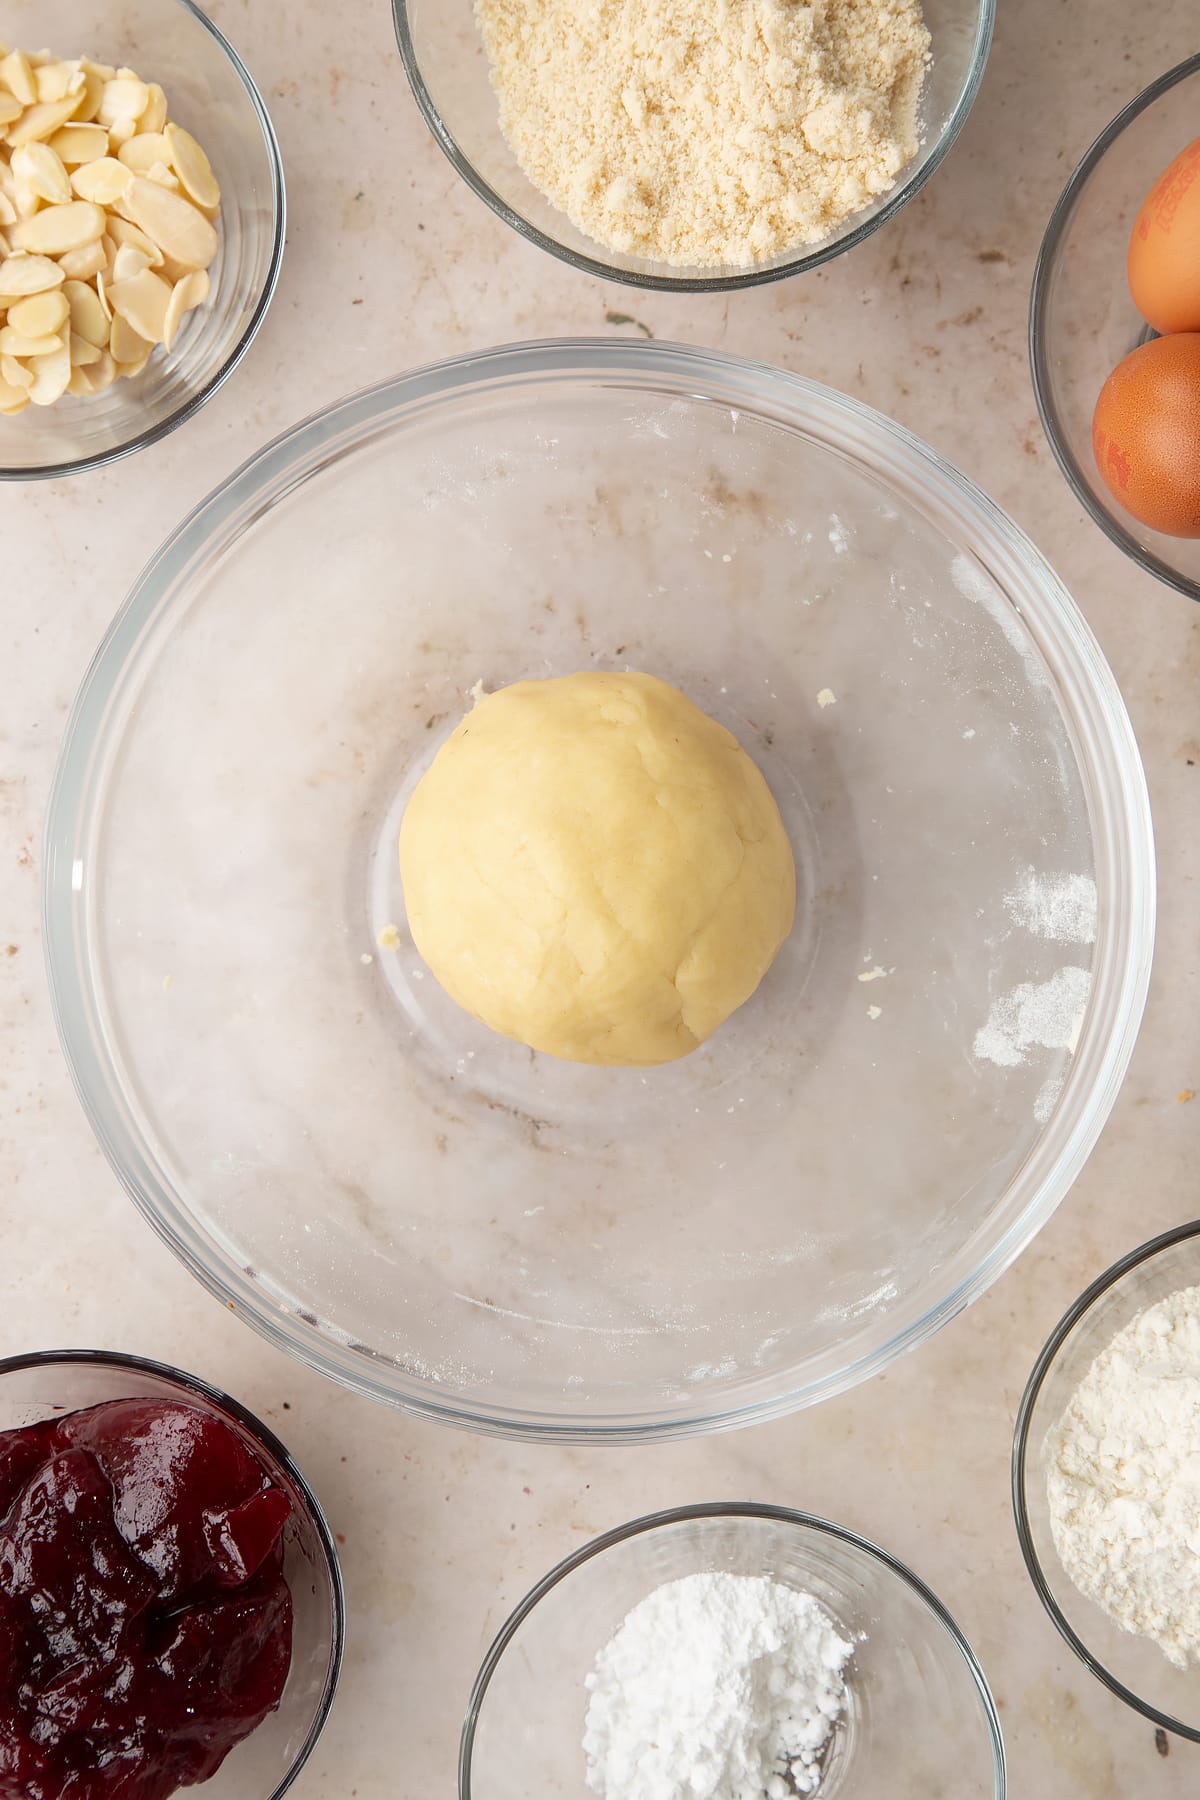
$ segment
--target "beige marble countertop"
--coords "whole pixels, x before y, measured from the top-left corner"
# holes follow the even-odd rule
[[[1194,1212],[1200,1108],[1177,1097],[1200,1084],[1195,820],[1200,789],[1200,609],[1139,573],[1087,520],[1058,475],[1037,421],[1025,358],[1026,297],[1041,229],[1070,168],[1099,128],[1147,81],[1196,48],[1195,1],[1003,0],[991,63],[971,120],[934,181],[885,230],[815,275],[728,297],[639,294],[580,277],[519,240],[465,190],[430,139],[404,84],[386,0],[297,0],[284,30],[269,0],[212,0],[209,9],[257,75],[280,134],[289,183],[290,236],[279,295],[248,360],[198,419],[151,452],[69,482],[0,488],[3,635],[0,642],[0,1354],[66,1344],[118,1347],[178,1362],[234,1392],[286,1437],[322,1497],[341,1542],[351,1615],[346,1669],[329,1727],[295,1790],[297,1800],[408,1800],[451,1793],[463,1705],[487,1640],[528,1584],[592,1534],[652,1508],[701,1499],[752,1498],[800,1506],[845,1522],[905,1558],[945,1600],[978,1650],[1002,1711],[1014,1794],[1026,1800],[1194,1795],[1200,1782],[1200,1750],[1175,1740],[1164,1757],[1151,1725],[1125,1709],[1080,1668],[1044,1616],[1022,1568],[1008,1504],[1008,1445],[1021,1388],[1041,1340],[1082,1285],[1123,1250]],[[275,432],[347,391],[421,361],[520,337],[619,331],[612,313],[631,313],[658,337],[714,345],[783,364],[862,397],[925,436],[1003,504],[1059,569],[1099,636],[1126,695],[1147,763],[1160,859],[1160,931],[1146,1022],[1123,1093],[1088,1167],[1054,1220],[1006,1278],[929,1345],[856,1392],[779,1424],[663,1448],[584,1451],[509,1446],[418,1423],[343,1394],[260,1342],[200,1290],[138,1219],[98,1152],[71,1090],[50,1018],[39,931],[40,829],[58,738],[87,658],[143,561],[189,507]]]

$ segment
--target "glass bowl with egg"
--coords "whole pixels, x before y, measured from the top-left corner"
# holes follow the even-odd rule
[[[999,1717],[982,1668],[949,1612],[920,1579],[886,1552],[839,1525],[790,1509],[742,1502],[686,1506],[637,1519],[582,1546],[546,1575],[512,1612],[489,1648],[471,1694],[460,1745],[459,1800],[515,1800],[534,1792],[582,1799],[590,1793],[614,1799],[628,1788],[605,1779],[612,1762],[602,1751],[620,1732],[620,1682],[609,1680],[610,1695],[589,1694],[589,1677],[625,1619],[667,1584],[708,1577],[764,1580],[816,1604],[835,1632],[833,1695],[825,1694],[822,1723],[806,1734],[810,1745],[794,1774],[773,1772],[767,1793],[821,1794],[938,1793],[950,1767],[958,1800],[1003,1800],[1008,1788]],[[713,1677],[710,1641],[686,1640],[693,1688],[671,1661],[683,1644],[660,1635],[656,1662],[680,1712],[686,1707],[701,1730]],[[742,1671],[742,1693],[761,1706],[763,1675]],[[788,1629],[785,1615],[769,1648],[774,1651]],[[640,1690],[638,1717],[650,1711]],[[679,1601],[662,1616],[680,1618]],[[654,1679],[642,1668],[641,1690]]]
[[[467,0],[392,0],[397,39],[412,91],[436,141],[472,191],[521,236],[586,274],[644,289],[708,292],[748,287],[816,268],[857,244],[896,213],[933,175],[971,111],[986,65],[994,23],[994,0],[925,0],[890,9],[887,25],[901,40],[883,47],[883,19],[859,25],[862,9],[844,10],[867,67],[855,65],[855,45],[808,43],[808,12],[796,27],[801,47],[771,44],[778,62],[798,57],[786,76],[737,60],[737,45],[723,47],[706,16],[682,22],[694,35],[691,49],[663,43],[676,19],[652,12],[642,40],[622,13],[594,15],[595,43],[581,48],[578,19],[556,44],[554,8],[513,9]],[[732,107],[736,94],[760,93],[763,113],[729,125],[728,163],[700,206],[684,188],[697,164],[701,180],[722,161],[709,97],[720,91]],[[772,135],[795,111],[807,58],[815,53],[822,88],[785,153],[772,148]],[[714,59],[697,86],[707,97],[679,123],[659,131],[659,118],[685,99],[697,43]],[[869,115],[887,142],[887,174],[880,174],[844,135]],[[751,43],[767,44],[769,20],[785,21],[793,9],[768,9],[765,21],[750,5],[721,20]],[[828,193],[798,206],[795,196],[823,179],[806,159],[813,149],[828,150],[838,170]],[[614,58],[612,93],[586,92],[592,69],[608,65],[607,48],[624,29],[636,35]],[[673,138],[706,147],[680,171],[660,162]],[[615,148],[601,134],[631,110],[638,123],[633,137]],[[649,190],[673,199],[662,219],[646,218]],[[499,86],[494,88],[483,28],[501,51]],[[856,156],[865,163],[848,208],[842,189]],[[556,120],[561,103],[578,104],[541,142],[536,121]],[[529,95],[518,90],[530,68],[550,77]],[[910,14],[914,33],[928,32],[928,50],[903,35]],[[890,87],[871,92],[872,71],[883,68]],[[780,183],[782,218],[764,200]],[[514,88],[503,129],[498,94]],[[555,74],[555,60],[569,46],[571,63]],[[641,143],[650,160],[642,172],[635,166]],[[794,236],[783,222],[794,207]],[[663,64],[647,73],[652,52]],[[745,224],[757,207],[758,225]]]
[[[209,1289],[285,1349],[374,1398],[481,1430],[578,1442],[688,1434],[780,1415],[864,1380],[954,1316],[1012,1262],[1065,1194],[1109,1113],[1138,1029],[1153,938],[1153,856],[1143,773],[1118,689],[1080,613],[1034,548],[978,489],[905,430],[850,398],[775,369],[681,346],[573,340],[513,346],[440,364],[369,389],[298,426],[231,477],[156,554],[124,604],[78,694],[64,740],[45,831],[44,898],[51,989],[67,1060],[98,1138],[137,1207]],[[657,1067],[600,1067],[531,1051],[456,1006],[416,950],[396,851],[413,789],[484,691],[590,671],[658,676],[733,735],[771,790],[796,866],[795,922],[755,994],[692,1053]]]
[[[1200,599],[1200,241],[1200,136],[1200,54],[1164,73],[1126,106],[1097,137],[1068,181],[1047,226],[1037,261],[1030,304],[1029,349],[1036,399],[1047,439],[1076,497],[1111,540],[1145,570],[1192,599]],[[1155,387],[1108,388],[1104,412],[1097,407],[1114,373],[1132,355],[1151,359],[1143,377]],[[1140,412],[1155,430],[1157,443],[1134,440],[1134,487],[1121,490],[1130,473],[1122,433],[1137,434]],[[1138,482],[1138,462],[1153,454],[1183,481],[1168,494],[1152,464]],[[1188,357],[1167,363],[1159,377],[1154,363],[1183,351]],[[1097,460],[1112,457],[1111,479],[1105,479]],[[1143,308],[1134,302],[1131,277]],[[1140,268],[1129,257],[1134,244]]]
[[[120,1784],[133,1737],[137,1739],[139,1792],[162,1793],[200,1780],[205,1800],[281,1800],[303,1769],[325,1725],[338,1683],[344,1650],[345,1604],[336,1548],[319,1502],[285,1445],[244,1406],[195,1376],[144,1357],[105,1350],[65,1349],[0,1359],[0,1469],[9,1552],[0,1579],[6,1622],[21,1617],[22,1557],[13,1547],[30,1521],[40,1543],[39,1578],[46,1591],[31,1604],[34,1624],[63,1577],[49,1559],[83,1557],[73,1592],[76,1614],[85,1620],[99,1590],[106,1594],[106,1631],[96,1639],[82,1626],[69,1679],[88,1696],[100,1717],[82,1731],[70,1701],[53,1700],[55,1685],[70,1693],[70,1681],[48,1682],[41,1738],[44,1756],[57,1726],[70,1773]],[[288,1660],[281,1671],[256,1634],[278,1632],[277,1595],[264,1592],[273,1553],[288,1595]],[[263,1491],[288,1503],[277,1549],[247,1575],[246,1558],[267,1552],[261,1525],[249,1523],[249,1506],[262,1504]],[[206,1779],[196,1768],[183,1774],[180,1758],[209,1765],[226,1718],[238,1720],[243,1733],[250,1713],[263,1714]],[[34,1712],[26,1690],[15,1707],[6,1706],[5,1754],[17,1752],[20,1722]],[[154,1664],[142,1662],[150,1642],[172,1672],[164,1720]],[[110,1686],[97,1698],[86,1660],[98,1643]],[[94,1456],[103,1477],[93,1512],[88,1467]],[[130,1686],[141,1688],[132,1722],[119,1712]],[[62,1431],[65,1441],[30,1445],[16,1440]],[[228,1506],[257,1481],[262,1485],[251,1503]],[[128,1733],[114,1755],[105,1749],[106,1737]],[[162,1590],[146,1602],[147,1570]],[[60,1643],[50,1644],[50,1668],[65,1654]],[[70,1518],[88,1522],[82,1543]],[[199,1543],[189,1511],[204,1519]],[[68,1516],[55,1522],[61,1494]]]
[[[1200,1592],[1194,1551],[1195,1469],[1200,1453],[1200,1387],[1195,1349],[1200,1340],[1200,1222],[1192,1221],[1159,1235],[1122,1258],[1089,1285],[1054,1328],[1030,1376],[1019,1410],[1012,1454],[1012,1497],[1020,1545],[1033,1586],[1058,1631],[1087,1668],[1117,1697],[1168,1732],[1200,1742],[1197,1664],[1200,1659]],[[1154,1536],[1182,1503],[1185,1525],[1156,1543]]]
[[[284,182],[278,144],[261,95],[233,48],[193,0],[133,0],[117,9],[94,0],[22,0],[5,11],[0,88],[0,306],[7,302],[0,324],[0,480],[63,476],[98,466],[157,442],[195,413],[235,369],[262,323],[276,287],[284,245]]]

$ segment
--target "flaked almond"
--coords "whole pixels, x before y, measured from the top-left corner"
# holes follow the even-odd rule
[[[44,142],[32,142],[14,149],[11,160],[11,168],[18,185],[26,188],[40,200],[52,205],[66,204],[71,198],[71,185],[65,167],[55,151]]]
[[[104,127],[96,124],[80,124],[72,122],[60,128],[49,141],[49,148],[54,151],[68,169],[90,163],[108,155],[108,135]]]
[[[7,310],[6,324],[29,338],[47,337],[58,333],[69,316],[68,302],[61,289],[51,289],[18,301]]]
[[[101,348],[108,344],[110,330],[110,318],[105,312],[94,288],[82,281],[68,281],[62,290],[68,303],[71,331]]]
[[[27,107],[19,119],[7,127],[6,138],[9,145],[14,148],[26,143],[48,139],[71,118],[78,103],[78,97],[68,96],[61,100],[36,104]]]
[[[203,213],[181,194],[176,194],[144,177],[134,176],[120,203],[121,212],[144,230],[167,256],[186,269],[206,269],[217,254],[218,242],[215,230]],[[28,223],[16,229],[28,229]]]
[[[177,124],[169,123],[163,132],[169,146],[169,159],[186,194],[199,206],[208,212],[220,205],[220,189],[206,154],[191,134]]]
[[[95,276],[108,265],[109,258],[102,239],[79,250],[67,252],[58,259],[59,268],[66,277],[76,279],[88,279]]]
[[[148,134],[156,134],[162,132],[167,121],[168,111],[166,96],[162,87],[156,83],[148,83],[149,100],[146,107],[139,119],[139,131]]]
[[[88,366],[99,362],[103,347],[95,345],[88,339],[75,332],[71,332],[69,338],[69,349],[72,368]]]
[[[12,231],[18,246],[32,253],[57,256],[82,248],[102,238],[105,227],[105,214],[100,206],[78,199],[65,205],[50,207],[19,223]]]
[[[136,124],[146,109],[149,99],[149,92],[145,83],[135,76],[119,74],[105,83],[98,114],[99,122],[111,128],[120,121],[130,121]]]
[[[145,174],[156,163],[169,163],[171,156],[170,142],[163,132],[150,132],[140,129],[137,133],[121,146],[118,153],[120,161],[136,173]]]
[[[0,354],[0,377],[11,386],[26,389],[31,386],[34,378],[33,371],[17,358],[8,353]]]
[[[24,107],[34,106],[38,98],[35,74],[27,56],[19,50],[11,50],[0,61],[0,86],[7,88]]]
[[[163,342],[166,349],[170,350],[180,326],[187,313],[203,303],[210,291],[210,280],[206,271],[200,270],[184,276],[172,285],[163,331]]]
[[[0,295],[20,297],[41,292],[60,286],[65,278],[61,267],[45,255],[22,255],[9,258],[0,263]]]
[[[78,197],[104,207],[110,207],[120,198],[132,177],[132,171],[116,158],[106,156],[75,169],[70,177],[70,187]]]
[[[114,310],[113,324],[108,348],[115,362],[121,365],[145,362],[154,347],[153,342],[146,338],[122,315]]]
[[[51,353],[37,356],[34,370],[35,378],[29,391],[29,398],[32,404],[42,406],[53,405],[66,391],[71,375],[69,348],[65,342],[61,342]]]
[[[39,337],[29,337],[8,324],[0,328],[0,353],[22,358],[43,356],[58,350],[65,340],[58,333]]]
[[[149,268],[144,268],[130,278],[114,281],[107,292],[115,316],[113,330],[115,335],[118,320],[123,320],[152,345],[163,341],[167,312],[173,289]],[[118,361],[130,360],[119,351],[110,336],[110,345]],[[138,255],[134,250],[122,250],[121,255]]]

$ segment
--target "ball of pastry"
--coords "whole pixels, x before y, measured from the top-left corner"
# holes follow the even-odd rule
[[[593,672],[517,683],[485,697],[456,727],[415,789],[402,820],[399,851],[408,921],[417,949],[438,981],[457,1003],[498,1033],[556,1057],[590,1064],[655,1065],[684,1056],[705,1040],[755,991],[791,928],[795,905],[795,861],[777,806],[760,770],[732,735],[671,685],[645,674]]]

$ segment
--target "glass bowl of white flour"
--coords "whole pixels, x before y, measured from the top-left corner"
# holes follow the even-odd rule
[[[955,1800],[1004,1800],[1007,1776],[999,1721],[983,1672],[951,1616],[917,1577],[887,1554],[844,1528],[802,1513],[770,1506],[721,1503],[685,1507],[644,1517],[595,1539],[551,1571],[517,1607],[489,1651],[472,1692],[461,1741],[459,1800],[526,1800],[531,1793],[569,1800],[790,1800],[791,1796],[930,1795],[954,1790]]]
[[[603,0],[585,8],[555,0],[392,0],[397,38],[410,85],[434,137],[464,182],[514,231],[582,272],[642,288],[707,292],[753,285],[812,269],[858,244],[916,194],[940,164],[967,118],[981,82],[992,36],[994,0],[890,0],[890,4],[818,9],[747,0],[714,9],[708,0]]]
[[[1037,1592],[1057,1628],[1088,1668],[1118,1697],[1168,1731],[1200,1742],[1200,1221],[1191,1221],[1141,1246],[1100,1276],[1068,1310],[1041,1353],[1019,1410],[1013,1453],[1013,1498],[1021,1547]]]

